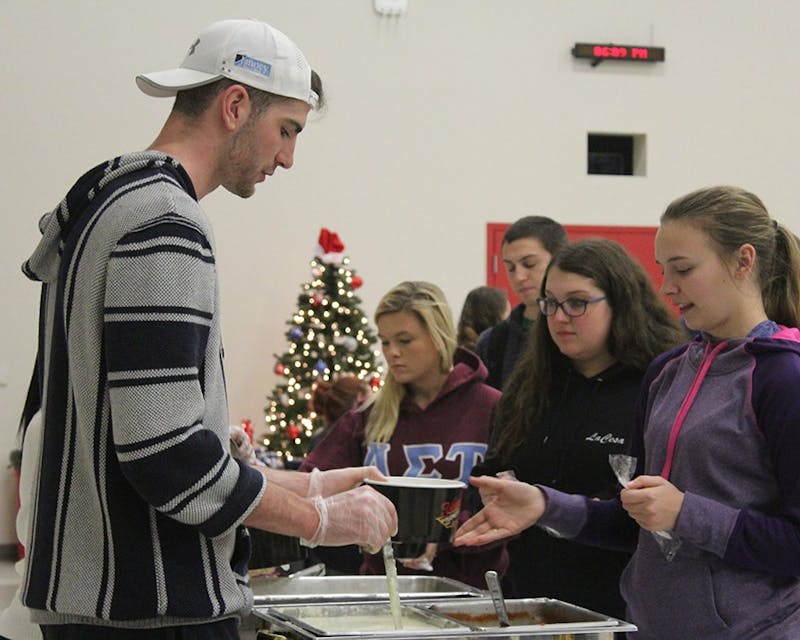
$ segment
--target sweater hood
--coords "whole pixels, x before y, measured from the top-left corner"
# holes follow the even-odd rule
[[[730,347],[741,346],[751,353],[758,354],[764,353],[793,352],[800,355],[800,328],[788,328],[778,324],[778,331],[767,337],[760,337],[740,338],[728,340]],[[697,334],[692,339],[657,356],[653,361],[649,369],[662,367],[664,362],[679,356],[694,345],[701,346],[718,341],[701,334]]]
[[[431,404],[435,404],[439,400],[466,385],[483,383],[488,375],[488,370],[478,355],[464,347],[458,347],[453,357],[453,368],[437,396]],[[419,411],[418,407],[406,396],[403,401],[403,405],[408,409]]]
[[[453,363],[453,369],[441,391],[440,395],[447,393],[459,387],[472,382],[484,382],[488,375],[488,369],[477,354],[459,346],[454,354]]]
[[[78,179],[60,203],[51,211],[43,215],[38,223],[42,237],[32,254],[22,265],[22,271],[31,281],[52,282],[57,279],[61,263],[61,258],[67,238],[83,214],[99,194],[112,182],[124,177],[128,180],[135,179],[132,174],[145,171],[151,173],[155,169],[169,174],[196,200],[196,195],[191,180],[186,172],[176,160],[160,152],[152,151],[143,151],[113,158],[91,169]]]
[[[780,330],[769,337],[765,338],[753,338],[747,345],[747,349],[753,353],[760,353],[784,351],[790,351],[800,355],[800,330],[793,328],[780,327]]]
[[[796,328],[789,328],[780,326],[780,330],[776,333],[771,336],[772,339],[788,340],[789,341],[800,342],[800,331]]]

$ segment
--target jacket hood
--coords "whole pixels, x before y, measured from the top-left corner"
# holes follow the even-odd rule
[[[752,352],[757,353],[784,351],[791,351],[800,355],[800,331],[796,328],[787,328],[781,326],[778,332],[767,338],[755,338],[747,344],[747,348]]]
[[[800,342],[800,331],[796,328],[789,328],[781,326],[779,331],[771,336],[772,339],[789,340],[789,341]]]
[[[22,271],[30,279],[36,281],[51,282],[57,279],[61,263],[61,257],[67,238],[81,216],[107,185],[121,177],[141,171],[157,168],[172,175],[191,196],[196,199],[196,195],[189,176],[176,160],[160,152],[152,151],[143,151],[113,158],[91,169],[79,178],[56,208],[42,216],[39,222],[39,227],[42,237],[32,254],[22,265]]]
[[[466,384],[474,382],[484,382],[488,375],[488,370],[478,355],[467,349],[458,347],[454,355],[453,362],[453,368],[439,394],[440,397]]]
[[[749,352],[756,354],[764,353],[793,352],[800,355],[800,330],[796,328],[788,328],[778,324],[778,331],[770,336],[749,338],[738,338],[734,340],[729,340],[731,346],[740,345]],[[676,357],[693,346],[704,345],[709,342],[708,338],[700,333],[687,342],[657,356],[651,365]]]
[[[458,347],[454,353],[453,362],[453,367],[441,389],[430,405],[433,405],[446,396],[464,386],[471,384],[482,384],[488,376],[488,370],[478,355],[464,347]],[[407,410],[420,411],[416,404],[410,401],[407,394],[402,401],[401,406]]]

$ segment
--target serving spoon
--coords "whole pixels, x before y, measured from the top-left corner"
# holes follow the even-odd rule
[[[490,570],[485,572],[485,578],[500,627],[506,627],[510,626],[508,615],[497,572],[493,570]]]

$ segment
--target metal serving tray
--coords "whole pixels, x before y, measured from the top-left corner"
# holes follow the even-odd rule
[[[386,576],[374,576],[309,576],[256,579],[251,581],[256,605],[300,603],[360,602],[389,599]],[[401,576],[397,577],[400,598],[404,600],[415,599],[463,598],[465,596],[485,596],[484,592],[471,586],[452,579],[435,576]]]
[[[404,629],[398,630],[394,629],[389,602],[369,603],[305,604],[290,606],[275,606],[267,608],[266,617],[284,630],[299,632],[301,636],[321,638],[347,638],[362,637],[385,638],[454,635],[462,636],[471,630],[468,626],[424,609],[402,604],[400,610]]]
[[[506,600],[512,626],[500,627],[497,623],[491,599],[485,598],[463,598],[456,600],[410,601],[400,605],[405,628],[394,630],[388,603],[351,603],[256,607],[254,615],[265,621],[273,639],[300,640],[350,640],[374,637],[379,640],[417,640],[431,636],[439,640],[498,640],[535,638],[541,640],[611,640],[628,631],[635,631],[636,627],[630,623],[554,599],[545,598]]]
[[[535,634],[540,632],[576,634],[580,631],[590,632],[604,630],[616,632],[634,631],[637,627],[622,620],[555,599],[546,598],[505,599],[510,625],[504,629],[500,627],[492,601],[487,599],[476,599],[465,601],[451,601],[431,602],[420,605],[427,610],[433,612],[482,632],[524,634]]]

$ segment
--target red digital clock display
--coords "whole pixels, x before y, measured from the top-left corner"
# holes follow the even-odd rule
[[[593,65],[605,60],[622,60],[652,62],[660,62],[665,60],[665,49],[660,47],[590,43],[576,43],[572,50],[572,55],[577,58],[584,58],[594,60]]]

